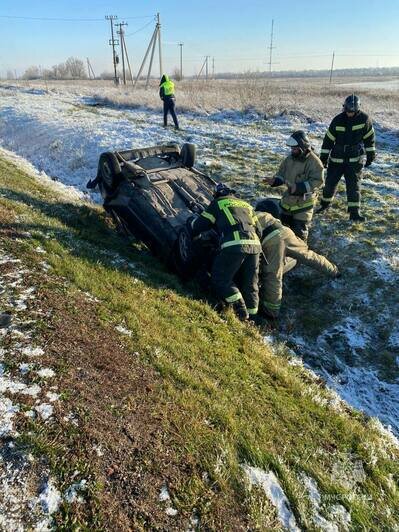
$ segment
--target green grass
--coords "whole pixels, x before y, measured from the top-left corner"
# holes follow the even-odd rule
[[[393,483],[399,479],[398,450],[390,445],[369,420],[348,408],[339,410],[327,406],[333,402],[330,392],[301,367],[289,365],[287,349],[280,347],[280,355],[274,354],[256,329],[238,322],[232,314],[218,315],[204,302],[193,297],[197,292],[195,286],[184,286],[140,245],[122,240],[109,225],[101,208],[82,203],[72,203],[7,162],[0,160],[0,207],[10,214],[9,227],[17,232],[30,231],[32,239],[2,241],[7,250],[35,268],[43,256],[38,257],[33,249],[40,244],[46,251],[45,259],[53,268],[53,274],[68,281],[62,289],[67,300],[69,293],[77,289],[88,292],[100,300],[97,310],[105,327],[122,323],[132,332],[132,337],[120,337],[134,352],[138,352],[142,364],[154,368],[161,378],[157,416],[177,462],[192,464],[185,478],[173,485],[173,505],[186,516],[196,508],[204,528],[215,529],[220,506],[235,507],[241,515],[246,515],[253,529],[278,529],[272,506],[258,490],[248,491],[239,465],[245,463],[274,471],[290,501],[298,522],[304,529],[313,529],[310,504],[303,492],[300,474],[305,471],[317,481],[324,501],[335,500],[351,511],[353,530],[392,530],[399,525],[399,494]],[[25,442],[36,446],[39,453],[50,456],[54,472],[63,484],[70,472],[63,469],[61,456],[66,451],[46,439],[46,427],[34,423]],[[59,529],[67,529],[73,522],[73,508],[64,507],[58,519]],[[360,460],[366,476],[358,482],[351,477],[351,466]],[[99,515],[91,515],[85,526],[92,529],[100,526]],[[102,488],[94,478],[91,487],[94,496],[100,496]],[[307,328],[325,327],[325,316],[321,315],[318,324],[304,323]],[[123,416],[126,404],[118,404],[114,414]],[[165,405],[175,405],[168,417],[163,414]],[[353,483],[348,487],[347,476]]]

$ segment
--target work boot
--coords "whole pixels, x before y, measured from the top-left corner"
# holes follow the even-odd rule
[[[350,221],[364,222],[366,219],[364,216],[360,215],[359,211],[354,211],[350,212]]]
[[[260,315],[256,314],[257,315],[250,315],[249,318],[249,323],[255,326],[259,326],[262,325],[263,321]]]
[[[320,207],[315,211],[315,214],[319,214],[327,210],[330,206],[329,204],[324,204],[322,203]]]
[[[243,300],[241,299],[232,304],[232,307],[236,315],[240,321],[247,321],[249,317],[249,315],[245,304]]]
[[[338,279],[342,277],[342,272],[337,268],[335,272],[332,277],[334,279]]]

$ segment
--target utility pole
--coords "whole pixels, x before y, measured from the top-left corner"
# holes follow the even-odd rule
[[[118,86],[119,82],[117,74],[117,65],[119,61],[119,59],[117,55],[115,50],[115,46],[119,44],[119,43],[114,37],[113,21],[117,19],[118,17],[113,15],[105,16],[106,20],[110,20],[111,28],[111,38],[109,41],[109,45],[112,46],[113,54],[114,76],[114,83]]]
[[[216,78],[215,77],[215,59],[216,58],[212,57],[212,79]]]
[[[88,73],[89,79],[95,79],[95,75],[93,69],[89,60],[89,58],[87,58],[87,63]]]
[[[126,42],[123,33],[122,38],[122,45],[124,49],[125,54],[129,70],[131,83],[132,83],[132,86],[134,86],[132,72],[131,68],[130,63],[129,57],[126,45]]]
[[[179,43],[178,45],[180,48],[180,78],[182,81],[183,77],[183,44],[185,43]]]
[[[124,39],[124,33],[123,26],[127,26],[128,24],[124,22],[116,24],[119,28],[120,29],[116,32],[119,34],[120,38],[121,55],[122,59],[122,64],[123,80],[123,84],[126,85],[126,81],[125,60]]]
[[[162,57],[161,37],[161,32],[160,15],[161,14],[157,13],[157,29],[158,29],[157,33],[158,37],[159,53],[159,62],[160,72],[160,76],[161,78],[163,74]]]
[[[136,85],[140,77],[148,56],[151,50],[150,62],[146,82],[146,90],[148,87],[152,68],[153,60],[155,52],[157,40],[158,40],[159,58],[160,76],[164,75],[163,74],[162,59],[161,34],[161,30],[160,19],[159,13],[157,13],[157,20],[155,28],[141,65],[135,81],[134,86]]]
[[[211,56],[206,56],[205,61],[205,77],[207,82],[208,80],[209,71],[208,68],[208,60],[210,57]]]
[[[272,55],[274,47],[273,45],[274,29],[274,20],[272,20],[271,31],[270,41],[269,52],[269,72],[271,75],[272,71]]]
[[[335,50],[332,55],[332,61],[331,65],[330,74],[329,82],[330,84],[332,83],[332,79],[334,64],[335,54]]]

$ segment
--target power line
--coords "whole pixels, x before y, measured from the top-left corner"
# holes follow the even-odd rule
[[[0,15],[0,18],[14,19],[19,20],[49,21],[54,22],[54,21],[69,22],[103,22],[104,18],[64,18],[42,17],[34,17],[18,16]],[[138,19],[153,18],[153,15],[149,16],[131,17],[122,17],[127,20]]]
[[[129,37],[134,35],[139,32],[143,30],[147,27],[151,25],[155,19],[155,17],[152,17],[152,20],[151,20],[143,26],[134,32],[130,33],[125,35],[125,37]]]

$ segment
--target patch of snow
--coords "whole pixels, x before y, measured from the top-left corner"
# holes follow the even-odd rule
[[[46,395],[50,402],[54,402],[58,400],[59,400],[60,395],[56,393],[52,392],[47,392]]]
[[[342,505],[335,505],[329,512],[330,516],[333,517],[335,522],[330,521],[323,517],[320,512],[321,504],[321,496],[318,490],[316,481],[312,478],[303,473],[301,473],[300,478],[306,490],[310,500],[313,512],[313,522],[316,527],[326,532],[339,532],[341,528],[338,525],[344,524],[349,525],[351,521],[350,515]]]
[[[257,486],[263,489],[266,495],[276,508],[279,520],[284,527],[290,531],[296,532],[300,532],[300,529],[297,525],[295,517],[293,513],[289,502],[275,474],[271,471],[267,472],[259,468],[245,464],[241,466],[249,482],[250,486]]]
[[[44,355],[44,351],[42,348],[38,347],[34,347],[34,348],[29,346],[22,349],[22,355],[30,357],[38,357]]]
[[[167,509],[166,507],[165,513],[169,516],[173,517],[177,515],[178,511],[178,510],[172,507],[168,507]]]
[[[376,259],[372,260],[371,263],[377,276],[383,280],[388,283],[392,283],[397,282],[399,267],[399,255],[394,255],[389,257],[381,255]]]
[[[161,489],[159,496],[159,500],[162,502],[169,500],[170,500],[170,495],[168,491],[167,486],[164,484]]]
[[[79,492],[83,492],[87,490],[87,480],[84,479],[80,481],[75,483],[74,483],[65,491],[64,495],[64,499],[69,503],[77,502],[78,503],[83,503],[84,501],[83,497],[79,494]]]
[[[16,413],[18,413],[20,409],[18,405],[13,404],[11,400],[1,395],[0,396],[0,438],[8,436],[13,433],[13,419]]]
[[[365,326],[360,319],[354,316],[350,316],[345,318],[341,324],[335,325],[331,328],[326,330],[323,334],[318,337],[317,342],[322,345],[325,342],[334,341],[334,337],[344,338],[349,348],[354,350],[366,348],[371,339],[367,330],[365,330]]]
[[[52,405],[45,403],[43,403],[39,405],[34,407],[37,412],[44,421],[50,419],[53,414],[54,409]]]
[[[93,448],[96,453],[98,457],[100,457],[104,455],[104,452],[101,446],[102,445],[96,445],[98,446],[93,446]]]
[[[55,372],[52,369],[48,368],[43,368],[38,371],[37,372],[38,376],[42,378],[50,378],[55,376]]]
[[[34,364],[26,363],[21,363],[19,366],[20,371],[22,375],[24,375],[26,374],[32,369],[33,365]]]
[[[132,332],[121,325],[118,325],[114,328],[119,332],[127,336],[131,337],[133,333]]]
[[[43,511],[50,515],[57,511],[62,501],[62,498],[60,493],[55,486],[52,480],[50,478],[45,484],[39,496],[39,501],[43,509]]]

